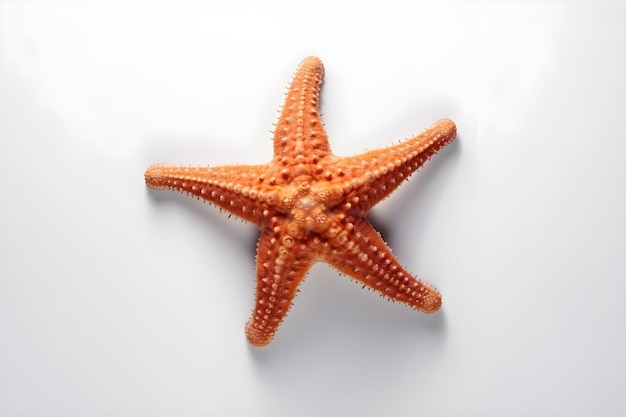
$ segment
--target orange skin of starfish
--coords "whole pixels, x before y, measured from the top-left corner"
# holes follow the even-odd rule
[[[439,150],[456,137],[456,126],[451,120],[441,119],[417,136],[393,146],[345,158],[332,154],[319,112],[319,100],[324,68],[320,58],[308,57],[302,61],[292,81],[274,133],[274,156],[268,164],[251,166],[185,167],[158,164],[146,169],[145,183],[153,189],[172,189],[187,193],[214,204],[234,215],[257,225],[261,230],[256,264],[257,274],[256,305],[246,326],[246,336],[253,346],[263,346],[270,343],[292,304],[298,288],[311,266],[318,261],[325,262],[383,295],[425,313],[434,313],[441,307],[441,294],[431,286],[415,278],[401,266],[379,234],[366,219],[366,214],[377,203],[386,197]]]

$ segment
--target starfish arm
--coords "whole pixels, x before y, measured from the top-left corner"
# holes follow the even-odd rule
[[[290,236],[276,232],[263,232],[258,243],[256,305],[246,326],[246,336],[251,344],[258,347],[266,345],[270,343],[292,304],[299,285],[302,281],[315,260],[311,248],[299,243]]]
[[[321,86],[324,74],[324,65],[318,57],[307,57],[300,64],[292,80],[286,96],[283,108],[274,132],[274,161],[284,166],[299,166],[304,169],[331,154],[328,138],[324,130],[319,111],[319,102]]]
[[[328,191],[337,195],[343,195],[342,199],[351,194],[349,199],[355,214],[363,215],[377,203],[389,195],[405,180],[443,147],[453,141],[456,135],[456,125],[450,119],[443,119],[438,121],[419,135],[395,145],[382,149],[370,151],[356,156],[339,159],[333,166],[334,173],[331,183],[336,182]],[[348,182],[343,178],[353,178]]]
[[[189,194],[214,204],[232,214],[258,225],[262,224],[267,205],[267,197],[264,192],[268,188],[263,183],[263,172],[267,169],[265,165],[249,166],[223,166],[210,168],[206,167],[187,167],[157,164],[148,168],[145,173],[146,184],[153,189],[170,189]]]
[[[433,313],[439,310],[442,302],[440,293],[429,285],[415,278],[403,268],[380,236],[366,220],[362,220],[343,230],[351,230],[348,234],[344,233],[331,240],[329,250],[323,255],[323,260],[342,272],[350,276],[392,300],[398,301],[425,313]]]

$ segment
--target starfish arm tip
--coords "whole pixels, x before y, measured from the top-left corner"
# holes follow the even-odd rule
[[[147,186],[151,188],[160,188],[165,185],[163,181],[164,165],[160,164],[156,164],[151,166],[145,171],[144,176],[145,181]]]
[[[450,139],[448,140],[451,141],[455,139],[457,132],[457,127],[454,121],[447,118],[438,120],[435,124],[435,127]]]
[[[303,67],[312,67],[316,69],[322,69],[323,71],[323,64],[320,58],[316,56],[308,56],[301,61],[300,66]]]
[[[245,329],[245,333],[248,341],[252,346],[257,347],[263,347],[268,345],[272,340],[275,334],[273,333],[262,332],[255,328],[252,322],[248,322]]]
[[[432,314],[440,310],[442,303],[442,298],[440,293],[436,289],[432,289],[423,299],[423,304],[419,309],[423,312],[427,314]]]

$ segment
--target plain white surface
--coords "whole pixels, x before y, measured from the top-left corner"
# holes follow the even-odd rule
[[[621,2],[344,2],[0,1],[0,237],[0,416],[404,416],[573,415],[616,416],[626,414],[626,142],[626,9]],[[272,156],[270,132],[288,82],[301,58],[318,54],[327,66],[321,106],[334,153],[348,155],[387,145],[419,132],[441,116],[458,122],[458,140],[439,154],[371,214],[405,267],[440,289],[445,299],[442,311],[430,317],[385,301],[322,264],[313,267],[290,313],[269,348],[249,348],[242,330],[253,305],[255,228],[232,219],[205,204],[175,193],[147,191],[143,181],[143,170],[154,162],[189,164],[264,163]]]

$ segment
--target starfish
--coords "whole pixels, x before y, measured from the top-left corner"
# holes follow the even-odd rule
[[[286,100],[274,132],[274,153],[271,162],[261,165],[237,165],[213,167],[184,167],[159,164],[149,167],[145,173],[146,184],[151,188],[177,190],[207,201],[246,221],[253,223],[261,229],[257,250],[256,268],[257,272],[256,304],[246,327],[247,340],[254,346],[263,346],[270,343],[291,306],[299,286],[313,264],[322,261],[392,300],[400,302],[425,313],[434,313],[441,307],[441,294],[431,286],[414,277],[401,266],[379,234],[366,219],[366,214],[377,203],[386,197],[433,155],[456,137],[456,126],[450,119],[439,120],[421,134],[396,145],[350,157],[339,157],[333,154],[319,113],[319,98],[325,68],[318,57],[307,57],[300,63],[286,95]]]

